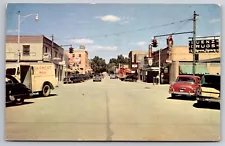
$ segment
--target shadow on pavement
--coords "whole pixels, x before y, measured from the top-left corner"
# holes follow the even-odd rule
[[[31,99],[42,98],[46,98],[55,96],[59,96],[56,94],[51,94],[47,97],[45,97],[38,95],[33,95],[33,96],[28,99]]]
[[[210,109],[220,110],[220,104],[218,103],[209,103],[201,104],[195,103],[194,102],[193,107],[197,108]]]
[[[22,104],[15,105],[11,103],[6,103],[6,107],[21,106],[34,103],[35,102],[25,102]]]
[[[193,101],[195,101],[197,99],[194,97],[180,96],[177,96],[175,97],[168,97],[167,99],[180,100]]]

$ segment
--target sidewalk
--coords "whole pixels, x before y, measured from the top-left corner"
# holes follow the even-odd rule
[[[155,84],[153,85],[153,83],[149,83],[141,81],[142,80],[138,80],[137,83],[144,84],[154,86],[160,86],[169,87],[171,85],[169,84],[162,84],[158,85],[160,84]]]

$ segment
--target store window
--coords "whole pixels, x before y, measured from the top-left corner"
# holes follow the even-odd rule
[[[30,45],[23,45],[23,56],[30,56]]]

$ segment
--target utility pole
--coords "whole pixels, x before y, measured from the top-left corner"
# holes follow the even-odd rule
[[[195,75],[195,70],[196,72],[195,68],[196,70],[196,57],[195,59],[196,53],[196,16],[200,16],[197,14],[196,15],[196,11],[194,11],[193,20],[193,75]]]
[[[53,52],[52,54],[53,50],[54,40],[54,35],[52,33],[52,36],[49,36],[52,38],[51,42],[52,40],[51,49],[51,62],[53,59]]]
[[[159,49],[159,62],[158,60],[159,64],[159,74],[158,72],[159,76],[159,80],[158,83],[160,86],[161,78],[161,49]]]

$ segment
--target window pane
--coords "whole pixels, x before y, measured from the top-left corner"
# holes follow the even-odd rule
[[[30,54],[30,45],[23,45],[23,55],[25,56],[29,56]]]

